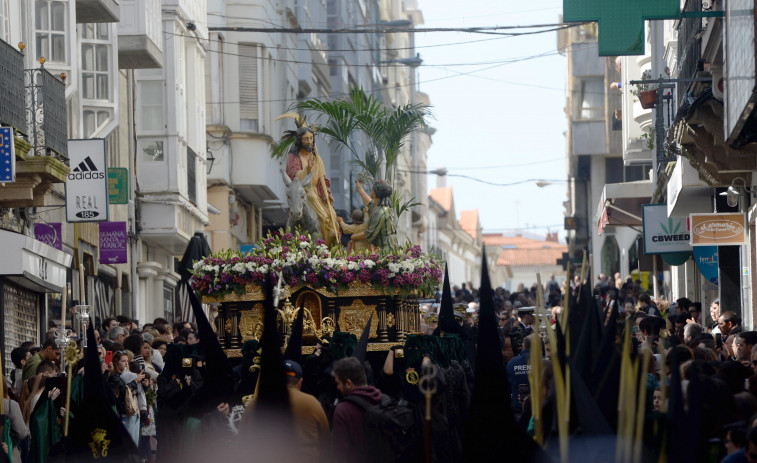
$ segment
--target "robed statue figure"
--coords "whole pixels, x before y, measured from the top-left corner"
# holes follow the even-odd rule
[[[330,248],[340,243],[340,230],[338,225],[336,213],[333,206],[333,199],[330,189],[330,183],[325,174],[325,168],[322,159],[318,154],[313,130],[304,126],[297,129],[295,142],[289,152],[286,163],[286,173],[290,180],[298,179],[302,182],[308,175],[312,174],[310,181],[305,188],[308,202],[318,217],[321,235]]]

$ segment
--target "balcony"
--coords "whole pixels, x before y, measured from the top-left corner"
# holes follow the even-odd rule
[[[3,84],[0,88],[0,124],[12,127],[25,134],[27,130],[24,81],[24,71],[23,54],[17,50],[5,41],[0,41],[0,80]]]
[[[118,49],[119,69],[135,69],[158,68],[162,67],[163,57],[162,46],[163,42],[161,37],[162,27],[161,0],[121,0],[120,11],[121,18],[118,28]]]
[[[279,163],[270,157],[270,144],[272,140],[267,135],[250,133],[243,134],[236,133],[231,136],[231,148],[233,169],[231,173],[231,182],[243,198],[254,205],[261,206],[266,202],[278,200],[285,197],[283,182]]]
[[[68,162],[67,139],[67,114],[64,82],[51,74],[42,67],[38,69],[26,70],[26,97],[27,119],[29,131],[29,140],[31,144],[31,152],[33,156],[51,156],[64,162]]]
[[[140,199],[140,224],[142,228],[140,235],[143,240],[150,245],[158,247],[165,250],[171,254],[180,255],[184,252],[194,232],[209,224],[207,217],[181,195],[174,193],[143,195]]]
[[[120,18],[120,9],[117,0],[76,0],[76,23],[106,23],[119,22]]]
[[[5,42],[0,41],[0,76],[4,85],[0,91],[0,124],[13,127],[16,159],[16,182],[3,184],[0,190],[0,207],[11,208],[46,206],[46,196],[55,183],[64,183],[70,170],[67,164],[67,157],[65,84],[43,68],[28,70],[23,70],[23,55]]]

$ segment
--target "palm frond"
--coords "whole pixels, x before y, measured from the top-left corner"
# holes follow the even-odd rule
[[[271,157],[278,160],[285,156],[289,151],[293,145],[296,139],[296,131],[290,131],[286,131],[278,143],[272,145],[271,150]]]
[[[392,201],[395,212],[398,219],[403,213],[408,211],[412,208],[418,206],[423,204],[419,202],[414,202],[415,198],[410,198],[409,200],[405,200],[403,193],[399,192],[395,189],[393,189],[392,194]]]

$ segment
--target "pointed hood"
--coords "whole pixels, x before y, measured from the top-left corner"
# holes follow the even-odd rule
[[[479,293],[480,299],[478,341],[478,348],[475,367],[475,379],[469,415],[466,428],[463,455],[463,462],[481,462],[498,461],[502,458],[499,449],[507,448],[509,458],[513,461],[525,462],[538,461],[541,452],[537,444],[515,422],[511,412],[509,396],[510,386],[502,359],[502,346],[498,331],[498,325],[494,311],[493,293],[488,272],[485,250],[482,259],[482,273]]]
[[[106,391],[106,387],[102,372],[98,349],[94,348],[88,348],[85,356],[84,389],[84,399],[70,423],[69,441],[65,449],[65,455],[51,456],[51,461],[82,462],[94,462],[137,463],[140,459],[137,449],[134,443],[120,419],[113,410],[112,404]],[[87,342],[89,346],[96,346],[93,327],[90,323],[87,330]],[[106,448],[96,444],[109,441]],[[95,448],[90,447],[94,442]]]
[[[292,324],[291,329],[291,334],[285,351],[283,356],[284,360],[291,360],[301,364],[304,317],[304,300],[300,307]]]
[[[445,270],[442,294],[440,305],[439,320],[437,329],[434,331],[434,335],[441,335],[442,333],[459,334],[462,332],[462,328],[455,319],[454,315],[453,302],[450,287],[448,269],[445,265]]]
[[[290,404],[282,355],[280,339],[277,328],[276,318],[277,314],[273,302],[273,285],[269,280],[264,286],[265,292],[263,330],[260,342],[262,350],[260,375],[257,402],[254,412],[253,419],[257,416],[258,412],[271,413],[281,417],[286,416],[291,420]],[[258,425],[265,426],[265,422]]]
[[[367,349],[373,315],[371,314],[358,342],[353,352],[352,356],[358,358],[361,362],[365,362],[367,354]]]
[[[204,398],[208,406],[213,410],[218,403],[227,401],[233,390],[233,372],[231,364],[209,322],[200,302],[189,283],[185,279],[186,288],[198,328],[199,344],[207,364],[205,377],[200,396]]]
[[[191,272],[194,262],[202,259],[212,253],[211,249],[203,233],[197,231],[190,240],[180,262],[178,271],[183,280],[189,280],[191,277]]]

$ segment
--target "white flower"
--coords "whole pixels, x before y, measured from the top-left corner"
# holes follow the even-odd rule
[[[387,268],[388,266],[389,271],[395,274],[399,273],[401,271],[402,265],[398,263],[388,263]]]
[[[375,267],[376,263],[373,260],[367,259],[363,261],[363,262],[367,268],[371,268]]]
[[[250,272],[255,271],[256,264],[253,262],[248,262],[245,264],[246,270]]]
[[[358,263],[356,262],[348,262],[347,265],[347,269],[351,271],[355,271],[360,269],[360,267]]]
[[[204,265],[204,261],[200,260],[193,263],[193,270],[196,271]]]
[[[309,243],[304,241],[302,241],[299,243],[299,247],[302,249],[305,249],[309,247]]]
[[[241,274],[245,272],[246,267],[244,263],[240,262],[233,265],[231,270],[236,273]]]
[[[269,270],[268,265],[264,264],[258,268],[258,271],[262,273],[267,273]]]

